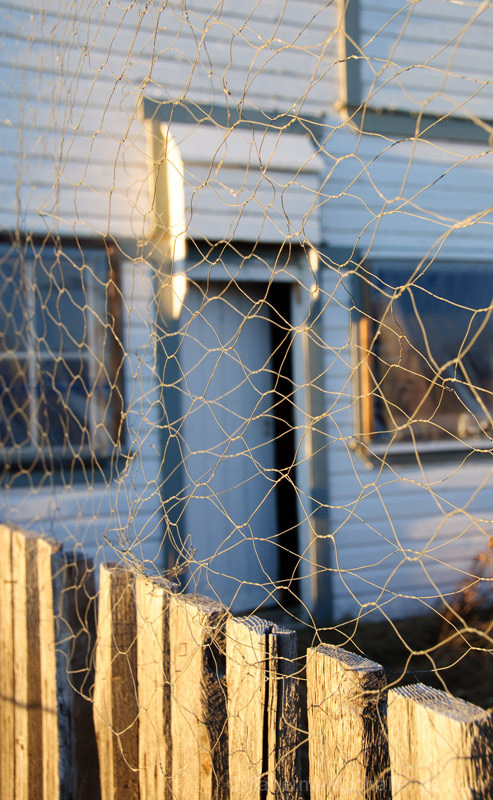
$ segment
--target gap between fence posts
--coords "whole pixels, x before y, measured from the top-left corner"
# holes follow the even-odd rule
[[[307,650],[307,691],[310,779],[310,800],[351,800],[358,798],[369,800],[384,800],[389,797],[388,758],[385,699],[386,689],[385,673],[381,665],[338,647],[322,645]]]
[[[61,670],[65,669],[66,673],[65,679],[69,685],[69,713],[72,717],[72,744],[75,796],[77,800],[100,800],[99,764],[93,714],[94,666],[94,650],[96,639],[96,594],[94,568],[92,560],[85,557],[81,551],[77,550],[66,558],[65,578],[57,614],[57,657],[61,662]]]
[[[479,707],[441,691],[421,684],[395,688],[389,692],[388,722],[392,788],[393,797],[403,800],[482,800],[490,800],[493,796],[493,716]]]

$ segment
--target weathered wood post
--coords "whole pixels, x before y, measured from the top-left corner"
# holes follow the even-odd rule
[[[95,672],[94,707],[94,719],[98,748],[102,800],[137,800],[139,796],[138,757],[138,707],[136,677],[137,660],[134,579],[131,573],[125,569],[113,566],[100,566],[100,579]]]
[[[15,775],[15,705],[14,682],[13,602],[12,551],[12,533],[10,528],[4,525],[0,525],[0,549],[2,556],[0,560],[0,583],[2,594],[0,605],[0,777],[0,800],[10,800],[14,797]]]
[[[139,576],[136,582],[137,626],[137,672],[139,715],[139,775],[141,800],[170,800],[171,796],[172,747],[171,736],[171,707],[169,620],[169,608],[171,585],[167,582],[158,578]]]
[[[493,797],[493,775],[492,764],[493,742],[493,716],[479,707],[449,695],[445,692],[420,684],[395,688],[389,692],[388,720],[392,791],[394,797],[405,800],[485,800]]]
[[[36,798],[48,800],[61,800],[74,797],[77,787],[77,772],[75,766],[74,695],[70,681],[72,629],[70,625],[69,558],[63,554],[60,543],[35,533],[0,525],[0,539],[2,546],[2,559],[0,565],[3,593],[0,614],[0,681],[1,767],[0,798]]]
[[[385,711],[385,692],[386,682],[383,668],[378,664],[337,647],[322,645],[307,650],[307,690],[311,800],[340,800],[350,798],[378,800],[388,797],[388,756]]]
[[[61,544],[55,540],[38,537],[36,541],[37,547],[37,588],[39,652],[41,719],[42,739],[41,743],[42,761],[42,797],[46,800],[57,798],[72,798],[76,792],[77,772],[75,763],[74,694],[69,680],[71,636],[72,632],[69,624],[70,604],[69,586],[70,582],[70,557],[62,553]]]
[[[262,796],[269,800],[297,800],[299,793],[299,746],[300,738],[298,681],[296,675],[296,634],[255,617],[229,619],[226,626],[229,750],[230,800],[259,800]]]
[[[19,799],[37,797],[47,800],[72,797],[75,786],[75,773],[73,767],[72,695],[67,674],[69,644],[61,629],[61,619],[64,615],[63,592],[66,581],[66,560],[61,551],[61,543],[44,537],[39,534],[13,529],[11,533],[12,543],[14,692],[15,703],[14,718],[15,743],[14,747],[15,797]]]
[[[224,625],[227,613],[221,605],[206,598],[183,595],[175,595],[170,598],[169,616],[170,646],[172,768],[172,800],[190,800],[195,797],[204,800],[227,800],[228,794],[226,687],[224,676]]]

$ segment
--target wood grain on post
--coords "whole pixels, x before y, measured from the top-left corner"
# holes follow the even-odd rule
[[[37,798],[48,800],[60,800],[77,796],[78,779],[74,747],[80,718],[77,713],[75,696],[71,682],[74,642],[79,626],[78,621],[73,619],[73,580],[71,558],[62,554],[61,543],[38,534],[0,526],[0,536],[3,556],[0,569],[4,591],[0,611],[0,675],[1,765],[0,798]]]
[[[226,697],[224,676],[224,628],[225,612],[219,604],[205,598],[177,595],[170,598],[169,617],[170,644],[171,720],[172,754],[172,795],[174,800],[190,800],[196,798],[202,800],[228,800]]]
[[[0,755],[0,800],[11,800],[14,796],[15,760],[14,746],[15,742],[15,734],[14,657],[13,630],[13,588],[12,565],[12,538],[11,529],[4,525],[0,525],[0,551],[2,555],[0,562],[0,582],[2,594],[0,606]]]
[[[158,579],[139,576],[136,582],[137,627],[137,671],[139,714],[139,775],[141,800],[168,800],[171,796],[171,742],[169,636],[169,602],[171,590],[170,584]]]
[[[14,690],[15,702],[14,720],[15,738],[15,799],[20,800],[36,797],[50,800],[68,795],[71,790],[67,759],[71,760],[71,732],[65,712],[59,713],[61,695],[65,697],[66,671],[62,672],[60,660],[57,668],[56,648],[58,644],[55,628],[54,604],[63,580],[61,544],[53,539],[47,539],[35,533],[12,529],[12,574],[15,581],[13,595]]]
[[[133,577],[126,569],[110,566],[101,566],[96,651],[94,701],[94,719],[98,748],[102,800],[136,800],[139,796],[138,759],[138,712],[136,678],[136,621]]]
[[[389,692],[388,718],[392,792],[400,800],[477,800],[493,797],[493,773],[491,767],[493,740],[493,716],[482,709],[446,693],[420,684],[395,688]]]
[[[68,595],[66,591],[69,573],[68,558],[62,553],[60,542],[39,537],[37,541],[37,587],[39,607],[39,654],[41,689],[42,761],[42,797],[46,800],[73,797],[76,780],[73,744],[73,692],[69,682],[71,631],[68,618]]]
[[[226,668],[228,692],[228,715],[230,794],[231,800],[257,800],[261,797],[285,799],[298,798],[299,782],[299,708],[298,685],[296,675],[296,634],[254,617],[244,619],[230,618],[226,627]]]
[[[36,595],[37,577],[37,548],[36,537],[17,530],[12,530],[12,573],[15,578],[13,597],[14,669],[15,708],[15,800],[27,800],[31,796],[41,797],[42,789],[42,770],[41,765],[42,751],[40,659],[38,630],[39,622],[39,612]]]
[[[307,696],[311,800],[340,800],[350,798],[382,799],[388,796],[388,756],[384,708],[386,679],[383,668],[378,664],[337,647],[321,645],[307,650]]]

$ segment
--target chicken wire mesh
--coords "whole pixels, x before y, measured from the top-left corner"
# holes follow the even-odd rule
[[[330,640],[381,660],[394,682],[414,676],[490,707],[491,583],[492,335],[490,45],[493,18],[490,2],[317,2],[309,0],[150,2],[2,1],[0,267],[0,504],[3,523],[47,533],[96,564],[117,560],[133,573],[161,574],[185,592],[206,594],[236,614],[258,614],[297,626],[302,644]],[[464,685],[465,664],[476,673],[476,692]]]

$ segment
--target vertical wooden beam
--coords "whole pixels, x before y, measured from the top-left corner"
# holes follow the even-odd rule
[[[62,673],[60,661],[58,672],[55,665],[54,579],[59,591],[63,576],[57,573],[62,564],[61,543],[35,533],[14,529],[12,533],[13,620],[14,664],[15,797],[18,800],[36,797],[52,800],[70,791],[66,760],[71,740],[67,719],[69,700],[65,693],[66,708],[60,715],[61,698],[66,681],[66,672]]]
[[[136,620],[133,576],[126,569],[102,565],[100,571],[99,605],[97,631],[94,700],[94,723],[98,745],[102,800],[136,800],[139,796],[138,761],[138,712],[136,678]]]
[[[296,634],[254,617],[246,619],[233,618],[228,620],[226,628],[226,668],[228,692],[228,715],[230,794],[231,800],[253,800],[281,798],[288,800],[298,798],[299,780],[299,709],[298,686],[296,675]]]
[[[171,800],[171,741],[169,617],[170,584],[162,580],[139,576],[136,582],[137,627],[137,672],[139,715],[139,775],[141,800]]]
[[[72,798],[74,794],[76,772],[74,766],[72,725],[73,721],[73,693],[69,682],[71,631],[69,624],[66,586],[69,573],[68,558],[63,555],[59,542],[37,537],[37,586],[39,609],[38,627],[39,645],[42,769],[42,797],[46,800],[58,798]]]
[[[15,727],[14,665],[13,596],[12,556],[12,538],[11,529],[4,525],[0,525],[0,584],[2,592],[0,606],[0,800],[11,800],[14,796],[15,762]]]
[[[75,797],[77,792],[77,774],[74,744],[80,717],[77,712],[71,677],[73,669],[73,648],[78,626],[72,618],[73,592],[70,587],[73,581],[71,558],[62,554],[61,543],[38,534],[0,526],[0,537],[3,557],[0,566],[4,592],[0,609],[0,716],[2,728],[0,755],[2,766],[0,788],[0,798],[39,798],[43,800],[63,800]]]
[[[493,716],[479,707],[422,684],[396,688],[389,692],[388,720],[392,791],[393,795],[401,800],[475,800],[493,797],[493,773],[491,768],[493,748]]]
[[[224,623],[226,613],[220,605],[206,598],[177,595],[170,598],[169,619],[170,641],[171,719],[172,753],[172,795],[175,800],[208,799],[227,800],[228,794],[226,695],[226,689],[224,677]]]
[[[41,698],[38,627],[39,623],[39,613],[36,601],[37,569],[37,552],[36,537],[15,529],[12,533],[12,573],[15,578],[13,594],[14,670],[15,708],[15,800],[27,800],[31,796],[40,797],[42,791]]]
[[[388,760],[384,704],[386,680],[383,668],[376,663],[336,647],[321,645],[307,650],[307,695],[311,800],[342,800],[350,797],[380,800],[388,796]]]

